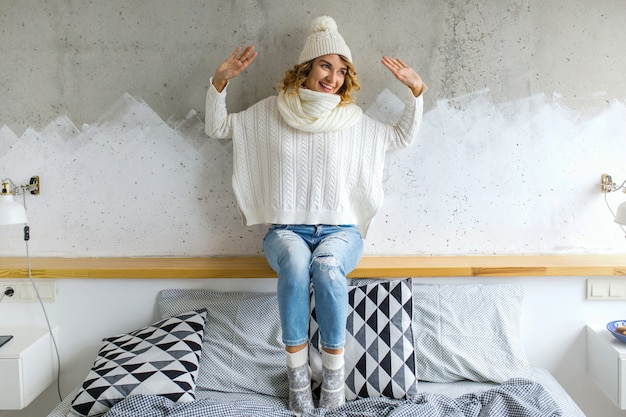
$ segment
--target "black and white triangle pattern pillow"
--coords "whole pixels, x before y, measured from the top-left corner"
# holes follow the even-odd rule
[[[72,407],[68,416],[98,416],[105,413],[115,404],[130,395],[141,394],[161,395],[175,402],[192,402],[195,398],[195,381],[197,376],[206,316],[206,311],[192,311],[169,318],[133,332],[105,338],[93,366],[72,403]]]
[[[366,285],[349,287],[349,303],[345,352],[345,366],[346,378],[345,391],[347,400],[353,400],[358,398],[381,397],[404,399],[414,396],[417,392],[416,360],[413,341],[412,315],[413,311],[412,288],[412,280],[410,279],[383,281]],[[321,359],[318,327],[315,314],[315,301],[312,295],[311,302],[310,342],[310,361],[313,373],[313,390],[318,393],[321,385]]]

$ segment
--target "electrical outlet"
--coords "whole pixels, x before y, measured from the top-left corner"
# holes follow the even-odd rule
[[[20,303],[39,302],[37,291],[43,302],[54,302],[56,298],[56,285],[55,281],[49,280],[34,280],[37,290],[36,292],[31,281],[27,279],[28,280],[0,280],[0,297],[3,297],[1,303]],[[7,295],[3,296],[8,289],[12,289],[14,292],[12,296]]]
[[[617,279],[587,279],[587,300],[626,300],[626,279],[615,278]]]

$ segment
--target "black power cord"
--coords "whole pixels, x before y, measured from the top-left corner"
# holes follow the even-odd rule
[[[26,252],[28,276],[43,312],[55,351],[56,355],[57,369],[57,379],[56,383],[57,387],[57,394],[61,401],[64,399],[61,393],[60,383],[61,365],[59,350],[47,312],[34,280],[33,281],[29,250],[30,228],[27,224],[24,227],[24,239],[26,248]]]
[[[28,278],[34,290],[42,310],[56,354],[56,360],[57,376],[56,381],[57,395],[62,402],[63,398],[61,392],[60,384],[61,364],[59,350],[47,312],[40,295],[36,284],[32,276],[32,272],[30,260],[29,245],[28,245],[30,238],[30,229],[28,225],[24,225],[24,238],[26,250],[27,268]],[[8,286],[0,297],[0,302],[5,297],[12,297],[16,291],[12,288]]]

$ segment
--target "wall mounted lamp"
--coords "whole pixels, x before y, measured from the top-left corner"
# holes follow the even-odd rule
[[[40,181],[39,176],[30,177],[29,184],[21,185],[16,185],[8,178],[2,180],[2,188],[0,192],[0,225],[5,225],[27,223],[26,206],[25,198],[26,194],[39,195],[40,191]],[[17,203],[13,197],[17,195],[23,195],[23,204]]]
[[[605,196],[606,201],[606,194],[612,192],[621,190],[626,194],[626,180],[619,185],[613,182],[612,177],[607,174],[602,174],[601,179],[601,189]],[[616,212],[614,214],[608,205],[608,202],[606,203],[614,217],[615,222],[621,225],[626,225],[626,201],[620,204],[617,208]]]
[[[26,195],[39,195],[41,186],[39,176],[32,176],[27,184],[21,185],[17,185],[9,178],[2,180],[2,187],[0,190],[0,225],[24,224],[24,239],[26,247],[26,255],[28,276],[43,312],[54,347],[56,353],[57,363],[57,394],[62,401],[60,386],[60,359],[58,347],[48,316],[37,287],[33,279],[32,274],[29,249],[30,229],[27,223],[26,206]],[[14,197],[22,195],[22,204],[16,202]]]

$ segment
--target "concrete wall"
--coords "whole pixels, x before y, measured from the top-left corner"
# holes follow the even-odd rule
[[[210,140],[203,135],[204,97],[213,69],[238,45],[255,44],[259,59],[229,87],[228,106],[235,112],[273,93],[273,86],[298,57],[312,18],[325,13],[334,17],[351,50],[363,87],[357,102],[372,114],[395,107],[404,90],[379,62],[383,54],[401,57],[417,69],[429,86],[420,138],[411,149],[389,154],[385,184],[387,198],[365,242],[367,254],[435,254],[625,253],[624,233],[614,223],[597,184],[603,171],[626,180],[626,93],[625,72],[626,11],[623,2],[599,0],[541,1],[537,0],[437,1],[183,1],[149,0],[93,2],[20,0],[0,2],[0,150],[0,175],[24,184],[31,175],[41,175],[43,193],[27,200],[32,236],[30,247],[32,256],[195,256],[260,254],[263,227],[242,227],[230,187],[232,147],[228,141]],[[590,321],[606,322],[617,317],[624,303],[587,302],[584,298],[584,278],[541,279],[520,277],[528,291],[525,340],[534,364],[550,369],[590,416],[620,416],[585,375],[583,325]],[[159,288],[178,286],[216,287],[226,290],[249,287],[249,281],[225,280],[188,282],[174,279],[150,282],[60,279],[58,301],[49,306],[52,318],[61,328],[64,391],[79,383],[103,336],[152,321],[154,295]],[[0,324],[42,324],[38,305],[0,304]],[[20,227],[6,227],[0,239],[0,256],[23,256]],[[0,416],[39,416],[55,402],[54,391],[48,390],[32,408],[20,413],[0,412]],[[563,329],[558,335],[545,332],[545,317],[535,312],[547,304],[557,304],[550,324]],[[119,297],[128,302],[114,312],[101,313]],[[271,291],[273,280],[260,280],[251,286]],[[607,197],[612,208],[625,199],[621,192]]]
[[[163,117],[183,118],[191,108],[202,112],[205,88],[215,66],[238,45],[255,44],[261,53],[257,62],[231,89],[232,110],[242,109],[272,92],[272,86],[297,59],[312,18],[326,13],[334,17],[351,50],[364,85],[360,102],[369,104],[381,89],[393,83],[378,60],[383,53],[402,57],[420,71],[431,88],[426,105],[430,108],[440,99],[449,99],[488,88],[497,104],[541,94],[558,94],[577,109],[601,108],[614,99],[624,98],[626,87],[620,80],[625,61],[619,45],[626,37],[626,28],[622,25],[623,3],[617,0],[578,0],[545,2],[536,0],[438,1],[331,1],[305,2],[236,0],[232,1],[108,1],[106,5],[88,1],[23,0],[3,2],[0,10],[3,38],[1,47],[2,92],[4,105],[0,108],[0,120],[19,134],[28,127],[42,128],[59,115],[68,115],[77,126],[95,121],[125,92],[141,97]]]

